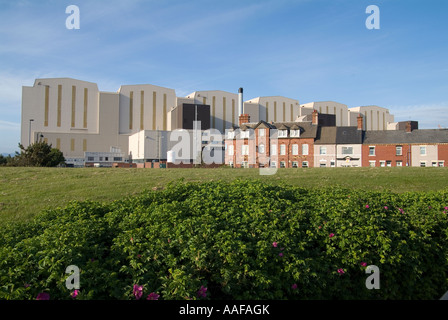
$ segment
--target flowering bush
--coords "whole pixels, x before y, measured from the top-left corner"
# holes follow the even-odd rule
[[[313,189],[270,185],[259,182],[237,181],[230,183],[217,182],[201,183],[174,183],[161,190],[151,190],[140,195],[106,204],[90,202],[73,202],[65,208],[43,212],[31,222],[6,225],[0,232],[0,299],[121,299],[140,300],[175,299],[439,299],[448,289],[448,219],[447,215],[448,191],[397,194],[390,192],[371,192],[343,189],[337,187]],[[74,264],[80,268],[80,290],[67,290],[65,268]],[[365,285],[367,265],[377,265],[380,271],[381,288],[369,290]]]

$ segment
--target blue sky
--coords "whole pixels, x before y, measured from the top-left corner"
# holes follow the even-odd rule
[[[184,96],[196,90],[220,90],[236,92],[239,87],[244,87],[245,100],[260,96],[280,95],[296,99],[302,102],[334,100],[352,107],[363,105],[377,105],[389,108],[397,121],[413,119],[419,121],[420,128],[448,127],[448,0],[386,0],[382,1],[346,0],[201,0],[178,1],[174,0],[114,0],[110,1],[86,0],[22,0],[10,1],[0,0],[0,153],[15,151],[20,140],[21,86],[33,86],[34,78],[69,77],[97,83],[101,91],[117,91],[121,85],[148,83],[175,89],[178,96]],[[66,7],[73,4],[80,8],[80,30],[68,30],[64,24],[67,18]],[[380,30],[366,29],[366,6],[374,4],[380,8]]]

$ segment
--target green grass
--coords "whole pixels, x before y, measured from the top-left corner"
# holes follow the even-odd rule
[[[71,168],[20,168],[0,167],[0,225],[6,221],[26,221],[44,209],[62,207],[72,200],[91,200],[103,202],[108,202],[128,196],[142,193],[145,189],[162,188],[171,181],[181,179],[188,181],[204,181],[217,180],[230,181],[236,179],[257,179],[267,183],[293,185],[305,187],[316,187],[332,185],[338,185],[343,187],[370,190],[388,190],[395,192],[440,190],[448,187],[448,170],[444,168],[320,168],[298,169],[279,169],[275,175],[269,176],[261,176],[258,169],[232,169],[228,168],[210,169],[145,169]]]

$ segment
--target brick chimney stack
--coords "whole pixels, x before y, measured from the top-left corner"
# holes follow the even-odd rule
[[[407,122],[406,123],[405,131],[408,133],[412,131],[412,129],[411,122],[409,121]]]
[[[249,114],[241,114],[239,117],[239,126],[240,126],[245,123],[249,123],[250,122],[250,118]]]
[[[360,113],[357,118],[357,129],[359,130],[363,130],[363,118]]]
[[[318,125],[318,114],[317,110],[313,110],[312,117],[312,124],[314,125]]]

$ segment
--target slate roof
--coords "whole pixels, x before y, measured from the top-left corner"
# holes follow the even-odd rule
[[[248,123],[241,125],[241,129],[249,127],[254,129],[258,127],[262,124],[266,127],[273,129],[278,129],[280,128],[285,129],[298,128],[294,130],[300,129],[301,135],[300,133],[300,138],[316,138],[318,126],[313,125],[309,122],[281,122],[269,123],[263,120],[257,123]]]
[[[369,131],[365,132],[364,144],[407,144],[430,143],[448,143],[448,130],[444,129],[419,129],[408,132],[401,130],[373,131]]]

